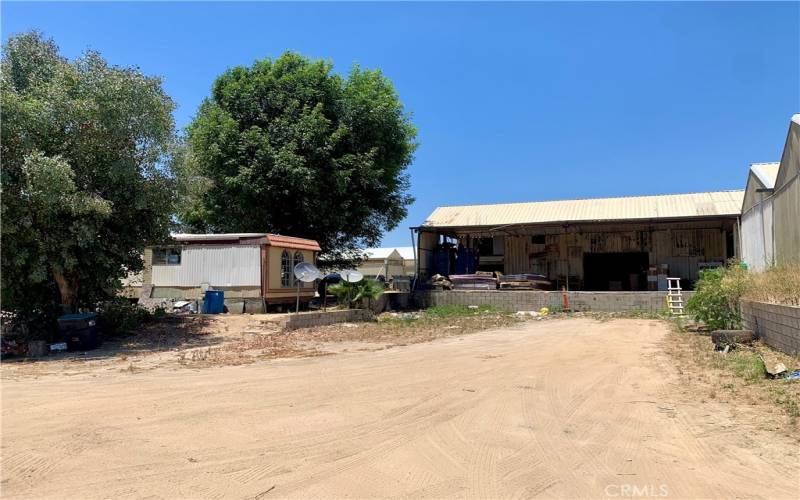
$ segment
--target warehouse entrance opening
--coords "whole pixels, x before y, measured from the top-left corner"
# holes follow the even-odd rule
[[[618,252],[616,253],[584,253],[583,263],[584,267],[584,289],[591,291],[634,291],[647,290],[647,271],[649,263],[648,252]]]

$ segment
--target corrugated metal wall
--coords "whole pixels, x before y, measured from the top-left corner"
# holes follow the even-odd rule
[[[751,270],[761,271],[773,264],[773,202],[771,198],[752,206],[750,210],[742,215],[741,222],[742,261],[746,263]]]
[[[260,246],[256,245],[219,246],[213,245],[203,245],[201,246],[187,246],[182,249],[181,265],[152,265],[152,283],[156,286],[198,287],[204,282],[216,287],[245,286],[261,286]]]
[[[774,240],[776,265],[800,264],[800,177],[795,176],[784,185],[780,191],[774,196],[773,201],[775,235]]]

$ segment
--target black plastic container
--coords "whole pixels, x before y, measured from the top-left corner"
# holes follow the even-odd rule
[[[61,337],[67,344],[68,351],[83,351],[96,349],[102,344],[97,325],[97,313],[78,313],[65,315],[58,318],[59,330]]]

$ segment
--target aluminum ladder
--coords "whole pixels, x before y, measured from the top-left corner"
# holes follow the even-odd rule
[[[667,290],[668,292],[666,298],[668,308],[673,315],[684,315],[684,309],[682,291],[680,284],[680,278],[667,278],[667,283],[668,285]]]

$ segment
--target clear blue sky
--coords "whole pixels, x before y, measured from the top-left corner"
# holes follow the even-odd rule
[[[145,73],[163,76],[165,89],[177,102],[176,120],[179,127],[187,125],[216,76],[230,66],[251,64],[256,58],[275,57],[287,49],[333,61],[337,71],[345,72],[355,61],[368,68],[379,68],[392,80],[419,130],[420,147],[410,170],[413,194],[417,199],[404,222],[384,238],[383,245],[410,245],[409,226],[420,224],[437,205],[464,204],[686,192],[743,188],[749,163],[779,160],[791,114],[800,112],[800,3],[504,3],[276,4],[236,3],[113,3],[2,3],[2,36],[36,27],[55,39],[66,56],[74,57],[90,47],[116,65],[138,65]]]

